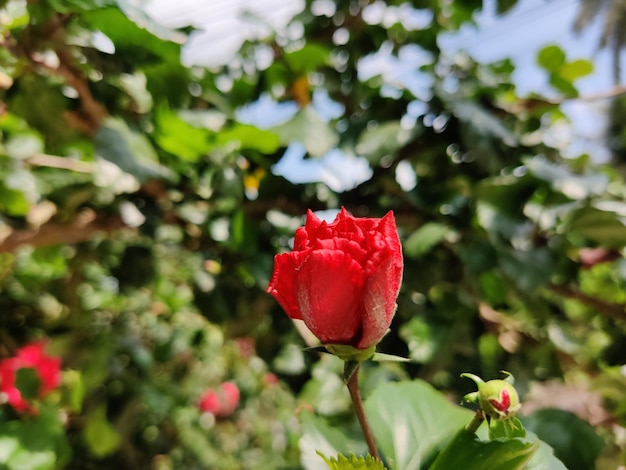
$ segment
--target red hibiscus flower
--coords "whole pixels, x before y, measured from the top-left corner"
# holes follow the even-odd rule
[[[60,369],[61,367],[61,359],[56,357],[47,356],[44,351],[45,347],[45,342],[39,341],[27,345],[19,349],[14,357],[8,358],[0,361],[0,393],[4,394],[6,401],[17,411],[31,411],[32,407],[29,401],[22,396],[20,391],[16,385],[17,372],[21,369],[28,368],[34,369],[40,381],[40,386],[38,392],[38,397],[43,397],[51,391],[58,387],[61,377]]]
[[[319,219],[309,210],[305,225],[296,231],[293,252],[276,255],[273,274],[267,290],[279,302],[290,318],[302,320],[322,343],[328,345],[345,345],[364,350],[375,346],[385,334],[389,327],[395,312],[396,302],[402,279],[403,258],[393,213],[389,212],[382,218],[355,218],[343,208],[332,223],[327,223]]]

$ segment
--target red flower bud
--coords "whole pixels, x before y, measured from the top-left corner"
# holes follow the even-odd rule
[[[274,296],[290,318],[302,320],[323,345],[344,345],[363,350],[374,347],[387,332],[395,312],[397,298],[402,278],[403,261],[401,247],[393,215],[391,211],[382,218],[354,218],[343,208],[332,223],[319,220],[310,210],[307,214],[306,224],[296,231],[293,252],[276,255],[273,274],[267,292]]]

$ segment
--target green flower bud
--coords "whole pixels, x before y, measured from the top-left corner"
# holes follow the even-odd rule
[[[518,393],[512,384],[513,378],[511,374],[505,372],[508,376],[506,380],[496,379],[485,382],[479,377],[473,374],[465,373],[460,376],[469,378],[477,384],[478,388],[478,392],[472,392],[464,397],[464,401],[477,403],[484,413],[489,417],[498,420],[504,420],[513,418],[521,406]]]

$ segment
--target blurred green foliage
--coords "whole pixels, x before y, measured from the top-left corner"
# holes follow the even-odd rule
[[[272,37],[244,44],[233,62],[221,68],[183,67],[179,34],[157,24],[129,2],[108,0],[58,0],[46,2],[0,1],[0,281],[0,356],[7,357],[31,338],[49,337],[51,351],[63,357],[64,385],[47,399],[38,416],[25,419],[4,406],[0,412],[0,462],[11,470],[33,461],[33,468],[185,468],[240,469],[318,468],[323,459],[305,444],[331,441],[338,452],[362,451],[339,370],[326,356],[300,351],[307,342],[266,292],[274,254],[286,250],[306,211],[345,208],[357,216],[375,217],[394,210],[405,252],[405,274],[396,318],[379,351],[410,357],[414,362],[368,365],[362,381],[375,415],[378,385],[403,379],[423,379],[456,400],[469,391],[461,371],[494,378],[502,368],[513,372],[523,393],[534,383],[554,379],[567,386],[580,383],[602,400],[607,418],[590,431],[581,424],[557,426],[564,438],[553,444],[558,456],[563,442],[586,446],[590,432],[605,443],[584,457],[609,469],[626,462],[624,442],[618,438],[626,423],[625,366],[626,188],[622,167],[597,164],[592,154],[566,160],[547,134],[566,120],[559,100],[517,95],[511,60],[481,65],[462,53],[452,56],[440,52],[436,37],[468,23],[483,2],[388,2],[388,7],[433,14],[424,28],[404,22],[363,21],[363,2],[337,1],[328,15],[314,16],[309,5],[294,21],[304,30],[299,38]],[[297,184],[273,173],[274,166],[292,145],[303,145],[307,159],[317,159],[332,149],[366,158],[373,176],[355,187],[336,192],[323,182]],[[589,62],[569,58],[553,44],[540,51],[537,61],[563,99],[578,97],[575,80],[591,71]],[[427,59],[412,69],[423,90],[384,74],[360,79],[358,62],[383,48],[398,62],[416,47]],[[201,392],[228,380],[238,385],[243,399],[234,415],[218,420],[197,410]],[[243,120],[240,111],[265,96],[298,109],[285,123],[268,126]],[[323,91],[340,111],[328,119],[310,101]],[[272,49],[271,65],[260,67],[255,58],[255,47],[262,44]],[[390,443],[380,444],[389,459],[399,459]],[[557,406],[572,410],[576,405],[564,394]],[[516,1],[498,1],[498,12],[508,11]],[[95,35],[105,35],[115,50],[106,50]],[[349,35],[347,42],[333,40],[344,27]],[[540,414],[532,429],[542,438]],[[577,422],[591,419],[579,406]],[[430,464],[435,457],[426,451],[419,458]],[[399,173],[416,183],[401,186]],[[395,432],[379,425],[380,436]]]

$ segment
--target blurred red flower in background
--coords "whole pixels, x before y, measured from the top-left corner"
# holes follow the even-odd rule
[[[240,392],[237,386],[231,382],[223,382],[217,390],[209,389],[204,392],[200,398],[199,405],[199,409],[203,412],[207,412],[212,414],[217,417],[222,417],[222,418],[230,416],[238,406],[240,398]]]
[[[18,371],[22,369],[33,369],[39,381],[39,387],[36,396],[42,398],[59,386],[61,378],[61,358],[45,355],[45,348],[46,344],[43,340],[29,344],[17,350],[16,355],[12,357],[0,360],[0,394],[4,395],[4,402],[8,403],[17,411],[32,411],[31,401],[23,397],[16,384]]]

